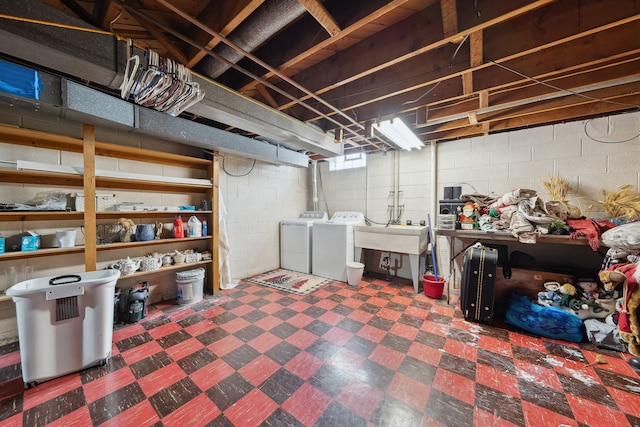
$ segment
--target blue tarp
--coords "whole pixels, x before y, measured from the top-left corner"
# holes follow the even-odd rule
[[[2,61],[0,61],[0,91],[6,93],[32,99],[39,100],[40,92],[42,89],[42,82],[37,71],[29,69],[25,67]]]

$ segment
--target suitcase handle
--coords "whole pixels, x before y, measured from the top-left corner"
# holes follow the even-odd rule
[[[75,283],[81,281],[81,276],[77,275],[60,275],[62,276],[57,276],[50,279],[49,281],[49,285],[58,285],[71,283]],[[67,280],[62,282],[58,280]]]

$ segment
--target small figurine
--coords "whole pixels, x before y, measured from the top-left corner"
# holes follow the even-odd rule
[[[478,220],[477,216],[478,204],[471,202],[467,202],[462,208],[459,214],[459,221],[461,225],[461,229],[469,230],[478,228]]]
[[[594,307],[599,306],[597,300],[599,299],[600,291],[598,288],[598,283],[594,280],[584,279],[578,281],[578,285],[581,291],[580,299],[584,302],[589,306]]]
[[[560,285],[558,282],[545,282],[544,285],[545,291],[538,292],[538,303],[542,305],[551,306],[559,306],[561,299],[561,294],[559,293]]]

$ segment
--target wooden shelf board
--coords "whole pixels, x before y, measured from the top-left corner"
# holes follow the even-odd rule
[[[443,236],[453,237],[464,240],[497,241],[504,241],[517,243],[518,239],[508,232],[488,232],[472,230],[435,230],[436,235]],[[535,243],[574,245],[588,245],[588,242],[584,236],[582,236],[576,239],[571,239],[569,235],[547,235],[539,235]]]
[[[192,211],[188,210],[170,211],[102,211],[96,212],[96,217],[99,219],[118,218],[122,217],[133,218],[156,217],[173,217],[179,215],[183,216],[198,215],[207,216],[212,214],[212,211]]]
[[[0,221],[37,221],[60,220],[83,220],[84,216],[84,212],[70,211],[8,211],[6,212],[0,212]]]
[[[179,270],[185,269],[192,268],[196,266],[201,266],[206,265],[212,263],[212,260],[204,260],[195,262],[175,264],[166,266],[163,266],[158,269],[150,271],[137,271],[134,273],[122,276],[120,276],[119,280],[138,277],[161,273],[166,271]]]
[[[23,252],[19,251],[15,252],[7,252],[3,254],[0,254],[0,261],[4,261],[13,259],[17,259],[36,258],[46,256],[63,255],[80,253],[84,253],[84,246],[75,246],[71,248],[48,248],[40,249],[33,251]]]
[[[205,236],[201,237],[175,238],[170,238],[156,239],[148,241],[119,242],[107,244],[97,245],[97,251],[101,251],[134,247],[147,246],[151,246],[165,244],[175,244],[185,242],[189,242],[206,240],[211,239],[211,236]]]
[[[177,166],[190,167],[205,170],[209,167],[211,160],[198,158],[146,149],[96,141],[95,148],[95,154],[101,156],[112,157]],[[82,153],[85,141],[81,138],[52,134],[46,132],[4,125],[0,125],[0,137],[5,141],[19,145]]]

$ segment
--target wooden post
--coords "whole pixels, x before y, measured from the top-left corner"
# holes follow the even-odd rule
[[[84,202],[84,226],[85,248],[85,271],[95,271],[97,267],[97,252],[96,227],[97,223],[96,218],[96,200],[95,196],[96,192],[95,159],[95,129],[93,125],[83,124],[83,146],[84,168],[83,182]]]

